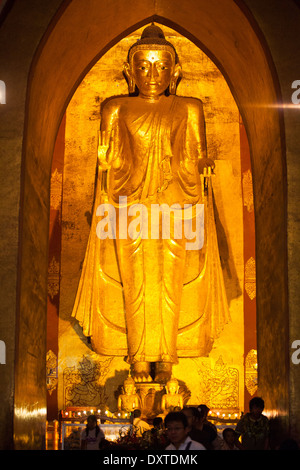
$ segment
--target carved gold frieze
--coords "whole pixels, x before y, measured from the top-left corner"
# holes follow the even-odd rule
[[[49,265],[48,270],[48,294],[53,300],[53,297],[59,293],[59,287],[60,275],[59,271],[60,269],[59,262],[56,261],[55,257],[53,257]]]
[[[248,170],[244,172],[242,177],[243,195],[243,202],[246,207],[248,211],[248,212],[252,212],[254,208],[253,199],[253,193],[252,174],[251,172],[248,168]]]
[[[251,396],[254,395],[257,390],[257,351],[253,349],[251,349],[248,353],[246,357],[245,368],[245,385],[247,389]]]
[[[65,408],[69,406],[88,406],[103,407],[107,401],[108,397],[106,395],[105,386],[101,384],[109,372],[112,359],[112,357],[99,361],[94,361],[84,356],[77,366],[66,367],[63,372],[64,405]]]
[[[250,257],[245,266],[245,289],[250,299],[253,300],[256,296],[256,265],[254,257]]]
[[[47,353],[46,358],[46,366],[47,390],[51,396],[53,391],[57,388],[58,379],[57,366],[57,357],[55,353],[51,350],[50,349]]]
[[[239,409],[239,372],[237,368],[229,367],[223,360],[222,356],[220,356],[212,368],[207,362],[202,362],[198,372],[200,379],[201,389],[199,398],[199,402],[204,403],[211,409]]]
[[[50,204],[52,209],[57,210],[60,208],[61,201],[62,195],[62,173],[59,173],[57,169],[55,169],[52,174],[51,177],[51,187]]]

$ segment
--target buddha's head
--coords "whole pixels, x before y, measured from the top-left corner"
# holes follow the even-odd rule
[[[135,386],[135,382],[133,378],[130,375],[124,382],[124,391],[126,395],[130,395],[135,394],[136,390]]]
[[[176,51],[173,45],[165,39],[163,31],[157,26],[153,24],[150,26],[146,27],[142,34],[141,39],[130,47],[128,55],[128,61],[124,65],[124,71],[129,83],[129,93],[135,92],[135,86],[137,86],[140,96],[144,98],[152,98],[156,99],[168,89],[171,94],[175,94],[178,79],[181,73],[181,69]]]
[[[166,386],[167,392],[172,395],[178,393],[179,387],[178,381],[177,379],[172,377],[167,383]]]

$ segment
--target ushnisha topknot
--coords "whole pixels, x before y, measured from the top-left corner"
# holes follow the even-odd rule
[[[151,25],[146,27],[143,31],[140,39],[135,43],[131,46],[128,52],[128,61],[130,64],[134,53],[139,50],[150,50],[153,45],[157,48],[161,50],[165,50],[171,53],[174,59],[174,62],[177,63],[178,61],[178,56],[174,46],[170,42],[165,39],[164,33],[161,28],[152,23]]]

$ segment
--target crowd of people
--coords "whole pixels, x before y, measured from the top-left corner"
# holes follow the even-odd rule
[[[141,417],[141,410],[134,410],[132,428],[130,432],[135,437],[136,442],[141,441],[150,443],[147,449],[158,450],[241,450],[270,450],[269,439],[269,419],[263,414],[264,402],[261,397],[254,397],[249,404],[249,411],[242,416],[235,427],[227,427],[219,434],[215,425],[208,420],[208,408],[204,404],[197,407],[187,406],[178,411],[171,411],[164,417],[155,417],[151,425]],[[95,416],[91,414],[88,418],[86,429],[81,433],[81,449],[93,450],[106,448],[112,444],[107,442],[104,434],[98,424]],[[300,450],[295,440],[284,440],[279,448],[283,450]]]

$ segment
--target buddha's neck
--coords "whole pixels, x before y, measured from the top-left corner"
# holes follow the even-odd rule
[[[156,103],[160,101],[164,95],[165,94],[153,96],[147,96],[142,94],[138,94],[139,98],[146,102],[152,103]]]

